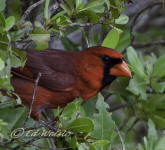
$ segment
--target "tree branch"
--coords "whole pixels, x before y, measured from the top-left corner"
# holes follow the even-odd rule
[[[36,80],[35,81],[33,91],[32,100],[29,111],[28,115],[23,125],[24,126],[29,118],[30,118],[31,112],[32,114],[32,109],[35,98],[38,85],[39,80],[42,74],[39,72]]]
[[[161,40],[159,41],[152,42],[144,43],[132,43],[132,46],[135,48],[141,48],[154,46],[161,45],[165,45],[165,40]]]
[[[46,0],[41,0],[37,2],[30,6],[24,13],[21,19],[22,21],[26,20],[26,19],[30,14],[32,10],[44,2]]]
[[[121,104],[119,105],[118,105],[112,108],[110,108],[109,112],[111,112],[124,108],[129,106],[129,104]]]
[[[142,13],[144,12],[148,9],[153,7],[157,5],[162,5],[162,2],[155,2],[157,3],[153,3],[148,6],[144,8],[136,14],[130,27],[130,32],[131,44],[132,46],[132,44],[135,40],[135,36],[133,34],[133,30],[137,20]]]

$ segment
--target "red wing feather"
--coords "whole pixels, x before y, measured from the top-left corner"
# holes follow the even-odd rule
[[[27,61],[24,69],[13,69],[13,74],[14,74],[25,79],[33,80],[34,81],[37,77],[38,73],[40,72],[42,76],[41,77],[39,82],[39,86],[40,85],[48,89],[55,91],[68,91],[72,90],[75,84],[76,77],[76,73],[74,65],[73,56],[71,52],[62,51],[58,50],[46,50],[44,51],[39,51],[41,52],[35,51],[27,51]]]

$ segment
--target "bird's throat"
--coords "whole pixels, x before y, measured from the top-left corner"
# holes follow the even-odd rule
[[[109,74],[109,71],[112,66],[108,64],[104,66],[104,71],[102,83],[101,89],[102,89],[107,86],[111,84],[113,80],[114,81],[116,78],[116,76],[113,76]]]

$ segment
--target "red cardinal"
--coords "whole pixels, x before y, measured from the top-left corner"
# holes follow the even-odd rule
[[[91,47],[79,52],[71,52],[52,49],[54,50],[34,51],[26,51],[27,55],[27,60],[26,64],[24,68],[13,68],[12,70],[13,76],[11,82],[13,86],[15,91],[20,97],[23,103],[29,108],[31,104],[34,87],[34,82],[40,72],[42,77],[39,80],[35,98],[33,105],[32,110],[31,116],[36,120],[40,120],[40,112],[42,108],[55,108],[59,106],[63,107],[64,106],[78,97],[82,97],[85,102],[94,96],[101,90],[108,85],[119,76],[131,77],[131,73],[129,69],[124,60],[124,58],[121,53],[106,47],[97,46],[95,47]]]

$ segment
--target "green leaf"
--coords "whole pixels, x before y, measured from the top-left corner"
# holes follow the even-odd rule
[[[123,50],[128,47],[130,44],[130,31],[128,30],[124,30],[120,35],[119,41],[116,48],[119,52],[125,51]]]
[[[90,150],[97,150],[95,146],[96,145],[91,144],[90,146]]]
[[[151,142],[152,140],[152,143],[156,142],[158,138],[157,136],[157,132],[154,124],[152,120],[150,119],[149,118],[148,124],[149,128],[148,133],[148,137]]]
[[[72,116],[73,118],[73,115],[77,112],[77,108],[75,103],[73,102],[69,103],[67,105],[64,109],[62,113],[62,117],[66,117],[70,119]]]
[[[83,106],[86,116],[92,118],[95,111],[95,104],[96,106],[95,102],[96,104],[95,100],[92,99],[88,101],[83,104]]]
[[[17,49],[12,49],[14,55],[15,55],[19,58],[20,58],[22,68],[23,66],[24,68],[24,66],[26,62],[26,55],[24,51],[21,51]]]
[[[110,141],[108,140],[98,140],[95,142],[91,144],[99,146],[104,146],[110,143]]]
[[[78,47],[79,45],[72,42],[69,38],[65,37],[66,38],[62,38],[61,41],[65,49],[72,51],[78,51]]]
[[[5,29],[3,30],[8,31],[14,26],[15,22],[15,17],[13,16],[8,17],[5,21]]]
[[[88,146],[84,143],[80,143],[82,144],[78,144],[78,150],[88,150]]]
[[[73,132],[82,132],[87,133],[92,131],[94,127],[94,125],[92,121],[93,120],[91,120],[87,118],[78,118],[76,119],[67,126],[67,129],[72,131]]]
[[[73,136],[69,142],[69,147],[70,147],[74,150],[77,148],[77,142],[78,144],[77,139],[77,137],[75,136]]]
[[[59,26],[65,26],[72,23],[69,17],[63,16],[59,16],[56,20],[56,24]]]
[[[109,140],[109,141],[113,139],[116,134],[115,131],[115,123],[112,119],[111,113],[107,112],[107,108],[110,106],[108,104],[104,102],[104,98],[99,93],[96,105],[97,110],[98,108],[99,113],[94,114],[93,120],[95,125],[94,130],[91,134],[91,136],[97,139],[102,140]]]
[[[152,88],[157,92],[160,93],[164,92],[165,88],[165,82],[157,82],[152,80],[151,83]]]
[[[4,61],[0,58],[0,71],[4,69],[3,68],[5,67],[5,65]]]
[[[118,17],[120,18],[115,19],[115,24],[118,24],[123,25],[128,23],[129,19],[129,17],[124,14],[122,14]]]
[[[106,47],[115,49],[119,41],[119,35],[120,35],[118,30],[114,29],[112,29],[107,35],[104,40],[102,44],[102,46],[105,46]]]
[[[44,15],[44,16],[46,20],[49,20],[49,9],[48,11],[50,0],[46,0],[45,4]]]
[[[78,12],[87,11],[89,10],[92,11],[96,13],[103,13],[105,8],[104,9],[103,3],[104,5],[104,0],[100,0],[94,1],[96,0],[91,0],[84,6],[85,7]]]
[[[22,10],[23,12],[22,7],[22,2],[19,0],[12,0],[10,3],[10,7],[8,7],[8,14],[12,14],[12,16],[14,16],[16,20],[19,20],[22,14]]]
[[[109,11],[110,8],[110,0],[105,0],[105,2]]]
[[[64,9],[65,13],[66,11],[68,15],[71,16],[72,14],[72,12],[70,8],[65,4],[60,4],[60,6]]]
[[[161,55],[163,56],[160,56],[156,63],[154,65],[153,72],[153,76],[157,78],[158,79],[159,79],[164,76],[165,76],[165,68],[164,70],[165,66],[165,55]]]
[[[157,143],[155,147],[155,150],[164,150],[165,146],[165,136],[164,136],[162,137],[161,137],[159,141]]]
[[[5,9],[6,5],[6,0],[0,0],[0,11],[3,11]]]
[[[21,66],[21,63],[19,58],[13,55],[10,57],[11,64],[13,67],[17,67]]]
[[[6,122],[8,123],[7,128],[7,129],[12,130],[20,127],[24,121],[26,117],[27,113],[26,108],[24,107],[20,107],[22,108],[8,108],[0,109],[0,118],[1,118]]]
[[[160,129],[164,129],[165,123],[165,118],[163,115],[163,117],[159,115],[161,114],[155,115],[157,114],[153,114],[152,119],[158,128],[159,126]]]
[[[34,40],[35,44],[36,42],[36,50],[42,50],[48,48],[48,42],[50,39],[50,34],[30,34],[31,39]]]
[[[145,56],[146,70],[148,75],[151,76],[153,71],[153,66],[157,60],[156,56],[154,56],[156,55],[152,53],[151,56]]]
[[[130,80],[129,85],[127,88],[127,90],[128,90],[135,95],[138,96],[140,95],[143,100],[146,100],[147,96],[146,94],[147,84],[145,80],[141,78],[137,77],[139,76],[134,75],[132,79]]]
[[[63,16],[65,16],[63,15],[67,12],[65,11],[61,11],[55,15],[51,18],[51,22],[55,21],[58,17]]]
[[[124,95],[128,95],[128,91],[127,93],[126,88],[127,87],[129,83],[129,79],[127,78],[120,77],[118,78],[114,81],[112,83],[109,89],[109,92],[112,93],[117,94],[115,95],[119,94]]]
[[[146,101],[147,103],[145,107],[145,109],[152,108],[152,109],[156,115],[155,110],[159,109],[157,110],[165,110],[165,94],[161,94],[155,93],[157,94],[150,94],[148,100]],[[161,113],[165,114],[164,112]]]
[[[5,26],[5,18],[3,14],[3,13],[0,12],[0,25],[1,23],[4,28]]]
[[[136,75],[142,78],[147,78],[147,76],[144,71],[144,67],[137,55],[133,47],[132,48],[131,46],[127,48],[127,54],[128,60],[131,66],[131,68],[135,73]]]
[[[83,6],[83,0],[76,0],[76,9],[81,9]]]

